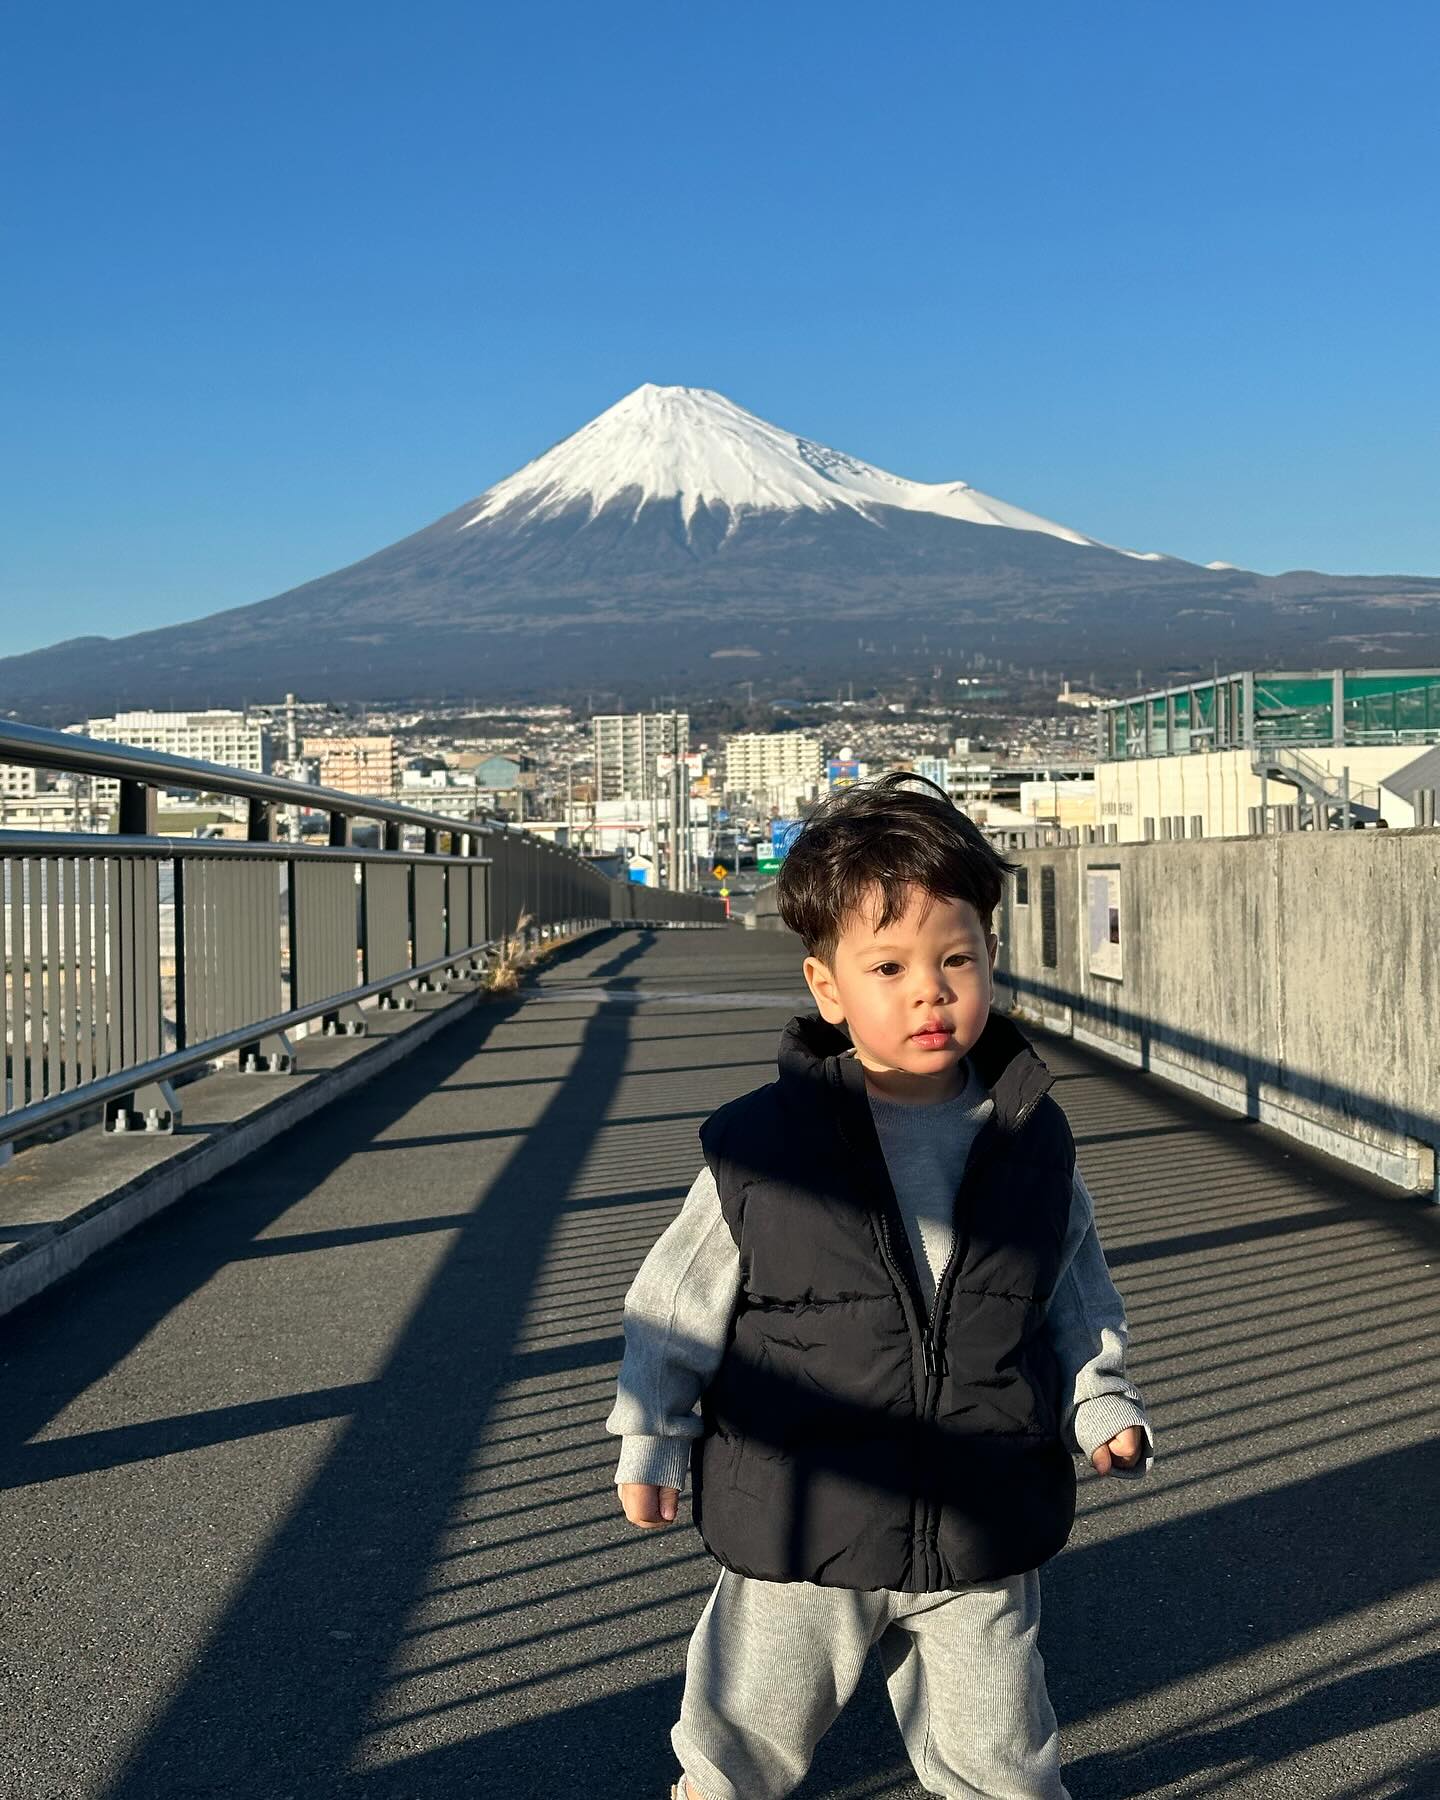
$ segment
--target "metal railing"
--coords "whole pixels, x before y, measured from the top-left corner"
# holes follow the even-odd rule
[[[1251,759],[1252,771],[1266,781],[1274,779],[1296,790],[1297,818],[1302,825],[1308,808],[1310,827],[1323,830],[1333,823],[1348,829],[1354,824],[1371,825],[1381,818],[1379,789],[1350,783],[1348,768],[1338,775],[1293,747],[1271,746],[1253,748]],[[1269,827],[1269,817],[1262,819],[1262,829]]]
[[[405,1007],[417,991],[480,979],[506,939],[532,943],[617,922],[667,926],[724,924],[721,902],[612,880],[574,853],[498,820],[447,818],[379,799],[16,724],[0,724],[0,760],[119,781],[118,831],[111,834],[0,831],[0,1040],[6,1055],[0,1094],[0,1151],[83,1111],[100,1110],[109,1129],[171,1131],[181,1117],[175,1082],[233,1053],[245,1071],[284,1073],[295,1067],[291,1034],[316,1022],[327,1032],[363,1032],[362,1001]],[[160,786],[229,794],[248,803],[245,840],[166,837],[155,831]],[[328,813],[328,844],[275,841],[275,816],[281,804]],[[374,849],[352,843],[354,820],[376,820],[382,842]]]

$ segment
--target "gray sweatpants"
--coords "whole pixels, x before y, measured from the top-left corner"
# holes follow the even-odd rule
[[[703,1800],[780,1800],[802,1781],[819,1741],[854,1691],[868,1650],[878,1647],[893,1708],[919,1781],[929,1793],[962,1800],[1069,1800],[1060,1776],[1058,1734],[1037,1646],[1040,1607],[1039,1578],[1035,1572],[955,1591],[917,1595],[760,1581],[723,1571],[691,1639],[680,1719],[672,1733],[673,1746],[690,1783]]]

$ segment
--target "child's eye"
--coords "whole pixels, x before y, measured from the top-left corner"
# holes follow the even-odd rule
[[[898,971],[899,967],[898,963],[892,962],[887,962],[876,966],[872,972],[882,975]]]
[[[946,960],[952,963],[966,964],[973,960],[969,955],[961,953],[956,953]]]

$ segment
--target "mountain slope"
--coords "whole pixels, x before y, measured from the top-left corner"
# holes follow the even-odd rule
[[[133,706],[218,704],[291,690],[343,698],[552,694],[593,685],[639,697],[766,672],[826,682],[882,663],[982,649],[987,655],[1129,676],[1137,666],[1329,665],[1367,660],[1416,663],[1440,657],[1440,581],[1293,574],[1277,578],[1117,549],[960,483],[917,484],[775,427],[705,389],[644,387],[476,499],[358,563],[265,601],[116,641],[85,639],[0,661],[0,707],[39,717]]]

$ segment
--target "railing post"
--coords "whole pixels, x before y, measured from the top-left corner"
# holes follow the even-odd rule
[[[119,873],[118,904],[108,921],[109,952],[118,975],[111,993],[119,997],[121,1058],[138,1065],[163,1054],[163,1024],[161,1008],[158,863],[153,857],[140,857]],[[182,1111],[170,1082],[147,1083],[106,1103],[103,1110],[105,1131],[119,1135],[137,1130],[171,1135],[180,1120]],[[50,954],[59,954],[52,943]]]
[[[153,786],[136,780],[122,779],[119,784],[117,827],[118,834],[125,836],[156,836],[158,813],[158,793]]]

